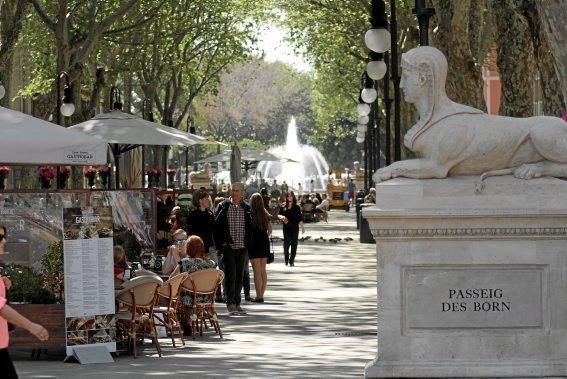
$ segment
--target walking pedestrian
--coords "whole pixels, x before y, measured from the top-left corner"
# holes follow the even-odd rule
[[[8,328],[8,322],[27,330],[37,338],[42,341],[46,341],[49,337],[48,331],[42,326],[31,321],[19,313],[7,304],[6,294],[6,290],[10,288],[12,284],[9,278],[2,276],[0,279],[0,373],[2,373],[2,378],[11,379],[18,379],[17,373],[8,352],[9,337]],[[0,255],[5,254],[4,249],[7,242],[7,230],[4,226],[0,226]]]
[[[244,188],[242,183],[237,182],[232,184],[231,197],[221,203],[215,221],[215,226],[214,235],[217,246],[221,251],[224,257],[225,273],[226,295],[227,308],[230,314],[243,314],[247,313],[241,307],[241,294],[244,274],[246,265],[248,265],[248,249],[250,245],[252,236],[252,224],[251,213],[249,205],[243,201],[244,193]]]
[[[258,193],[251,195],[250,202],[253,229],[252,236],[252,242],[249,251],[249,255],[254,274],[254,281],[256,293],[256,298],[252,302],[264,303],[264,295],[268,280],[266,268],[268,255],[270,251],[270,245],[269,236],[272,232],[272,225],[270,219],[270,215],[264,207],[262,196]]]
[[[299,225],[302,220],[300,207],[297,203],[297,200],[293,191],[289,191],[286,196],[285,204],[280,209],[279,214],[285,216],[288,222],[283,225],[284,243],[284,253],[285,265],[294,266],[297,248],[299,229]],[[291,247],[291,256],[289,253]]]

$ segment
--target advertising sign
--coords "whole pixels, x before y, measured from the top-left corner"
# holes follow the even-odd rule
[[[116,331],[113,266],[113,220],[111,207],[86,207],[82,208],[63,208],[63,219],[65,287],[66,347],[68,357],[72,355],[74,347],[90,345],[103,346],[110,352],[116,352]]]

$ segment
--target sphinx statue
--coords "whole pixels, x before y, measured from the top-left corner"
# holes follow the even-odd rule
[[[406,101],[414,104],[419,113],[419,120],[405,135],[404,144],[421,158],[395,162],[390,166],[377,170],[373,177],[376,182],[383,181],[396,177],[403,177],[423,179],[430,178],[443,178],[456,175],[480,175],[481,181],[488,176],[505,175],[513,175],[517,178],[530,179],[544,176],[567,177],[567,122],[557,117],[542,116],[525,118],[517,118],[489,115],[477,109],[451,101],[446,95],[445,84],[448,66],[446,58],[438,49],[428,46],[421,46],[413,49],[402,55],[401,61],[402,73],[400,85]]]

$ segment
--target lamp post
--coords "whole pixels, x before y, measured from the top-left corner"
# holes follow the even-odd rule
[[[360,127],[360,117],[357,138],[357,142],[361,143],[364,142],[365,150],[365,188],[370,187],[371,181],[371,171],[377,168],[380,163],[379,156],[380,152],[379,113],[376,102],[377,100],[376,81],[380,80],[388,74],[387,56],[387,52],[391,47],[392,41],[390,33],[387,29],[388,25],[386,17],[384,0],[372,0],[369,20],[371,24],[371,28],[366,32],[364,37],[365,43],[369,50],[367,66],[361,80],[363,89],[360,96],[363,102],[369,105],[368,110],[371,116],[370,129]],[[386,121],[386,137],[388,142],[389,125]],[[361,134],[362,130],[368,133],[369,141],[366,141],[365,134]],[[356,110],[362,109],[359,103]],[[389,161],[389,153],[385,158]],[[374,155],[378,154],[378,160]],[[387,82],[386,76],[385,87]]]
[[[188,169],[189,165],[188,160],[189,162],[189,146],[185,147],[185,180],[187,183],[187,188],[189,188],[189,171]],[[190,120],[191,119],[187,118],[187,129],[189,133],[193,134],[197,134],[197,129]],[[193,162],[197,162],[197,145],[195,145],[193,152]],[[193,165],[193,170],[197,170],[198,169],[194,166]],[[195,165],[195,163],[192,164]]]
[[[121,96],[120,92],[116,86],[112,86],[110,92],[110,98],[109,102],[111,110],[122,110]],[[115,169],[115,189],[120,189],[119,177],[120,179],[120,172],[119,168],[120,160],[119,144],[113,144],[114,155],[115,159],[114,163]]]
[[[415,8],[412,9],[412,13],[415,14],[418,20],[419,30],[420,46],[428,46],[428,38],[429,20],[435,13],[435,9],[431,8],[425,7],[425,0],[415,0]]]
[[[390,0],[390,23],[391,45],[391,52],[390,56],[391,60],[391,79],[394,85],[394,161],[398,161],[401,160],[401,147],[402,145],[400,119],[400,89],[399,85],[401,79],[399,75],[398,57],[397,34],[396,0]]]
[[[143,99],[142,108],[142,113],[143,119],[147,120],[154,123],[154,119],[152,110],[151,105],[151,101],[149,101],[147,97]],[[142,188],[144,188],[146,183],[145,182],[145,147],[144,145],[141,146],[142,150]]]
[[[62,125],[62,116],[69,117],[74,113],[75,109],[72,98],[72,93],[69,81],[69,76],[67,72],[63,71],[57,76],[56,87],[57,97],[56,118],[57,124]],[[61,86],[61,79],[65,79],[63,90],[63,96],[60,98],[59,93]]]
[[[70,117],[74,113],[75,109],[72,98],[72,93],[69,81],[69,76],[67,72],[63,71],[57,75],[56,84],[56,97],[57,101],[56,106],[56,121],[58,125],[63,125],[63,121],[62,116],[66,117]],[[59,189],[60,187],[60,181],[59,177],[60,173],[60,168],[61,167],[57,166],[56,175],[56,188]],[[63,97],[60,96],[61,83],[61,79],[65,79],[63,90]]]

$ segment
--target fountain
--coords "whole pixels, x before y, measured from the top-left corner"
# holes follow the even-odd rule
[[[323,155],[315,148],[311,146],[299,144],[295,117],[292,117],[288,126],[285,146],[279,146],[269,149],[269,152],[293,159],[298,162],[287,162],[283,163],[279,162],[265,161],[259,163],[257,170],[261,172],[264,178],[275,178],[280,185],[285,181],[292,188],[297,188],[300,182],[303,190],[309,190],[309,184],[312,178],[316,189],[326,188],[329,167]]]

